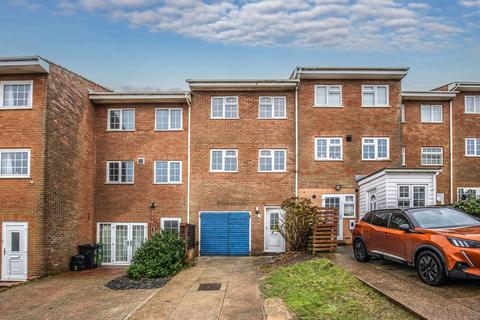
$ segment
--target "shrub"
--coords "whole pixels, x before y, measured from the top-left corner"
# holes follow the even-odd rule
[[[278,231],[280,232],[285,239],[290,245],[291,250],[305,252],[307,251],[309,237],[312,233],[312,226],[314,225],[318,212],[318,207],[312,204],[310,199],[293,197],[286,200],[282,203],[282,208],[284,211],[284,218]]]
[[[185,241],[175,233],[171,232],[162,232],[155,234],[138,249],[127,272],[128,276],[133,279],[166,277],[171,276],[179,272],[185,265]]]
[[[476,198],[475,196],[471,196],[467,198],[468,199],[458,201],[453,205],[454,207],[474,216],[480,217],[480,198]]]

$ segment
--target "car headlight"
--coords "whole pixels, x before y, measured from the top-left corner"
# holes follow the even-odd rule
[[[480,248],[480,242],[478,241],[469,240],[463,239],[458,238],[448,237],[449,242],[453,245],[457,247],[472,248]]]

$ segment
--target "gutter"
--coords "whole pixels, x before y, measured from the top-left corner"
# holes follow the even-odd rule
[[[187,142],[187,224],[191,223],[190,222],[190,195],[191,173],[191,99],[190,95],[186,92],[186,96],[188,107],[188,121]]]

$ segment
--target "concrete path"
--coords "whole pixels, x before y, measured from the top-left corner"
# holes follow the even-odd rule
[[[102,267],[102,268],[77,272],[69,272],[59,275],[46,277],[35,281],[0,292],[0,319],[99,319],[123,319],[128,316],[151,296],[160,289],[148,290],[135,290],[115,291],[104,287],[105,283],[112,279],[125,274],[125,267]]]
[[[367,263],[357,262],[354,258],[351,246],[339,247],[339,253],[327,255],[332,261],[354,274],[358,278],[386,295],[393,300],[406,307],[421,317],[427,319],[449,320],[454,319],[458,320],[467,319],[480,319],[480,282],[472,280],[453,280],[444,287],[432,287],[425,284],[419,278],[415,268],[385,260],[372,260]]]
[[[212,319],[223,319],[260,320],[264,319],[262,302],[258,287],[259,276],[256,265],[257,257],[200,257],[195,267],[183,271],[172,279],[169,283],[130,316],[130,320],[159,319],[169,319],[173,320],[186,319],[192,320],[197,319],[207,320]],[[199,284],[221,283],[220,289],[213,291],[198,291]]]

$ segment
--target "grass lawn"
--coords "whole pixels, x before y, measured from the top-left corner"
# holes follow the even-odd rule
[[[327,259],[315,259],[279,268],[270,273],[262,283],[261,289],[265,297],[277,297],[282,299],[291,312],[301,319],[416,319],[413,316],[363,284],[353,276]]]

